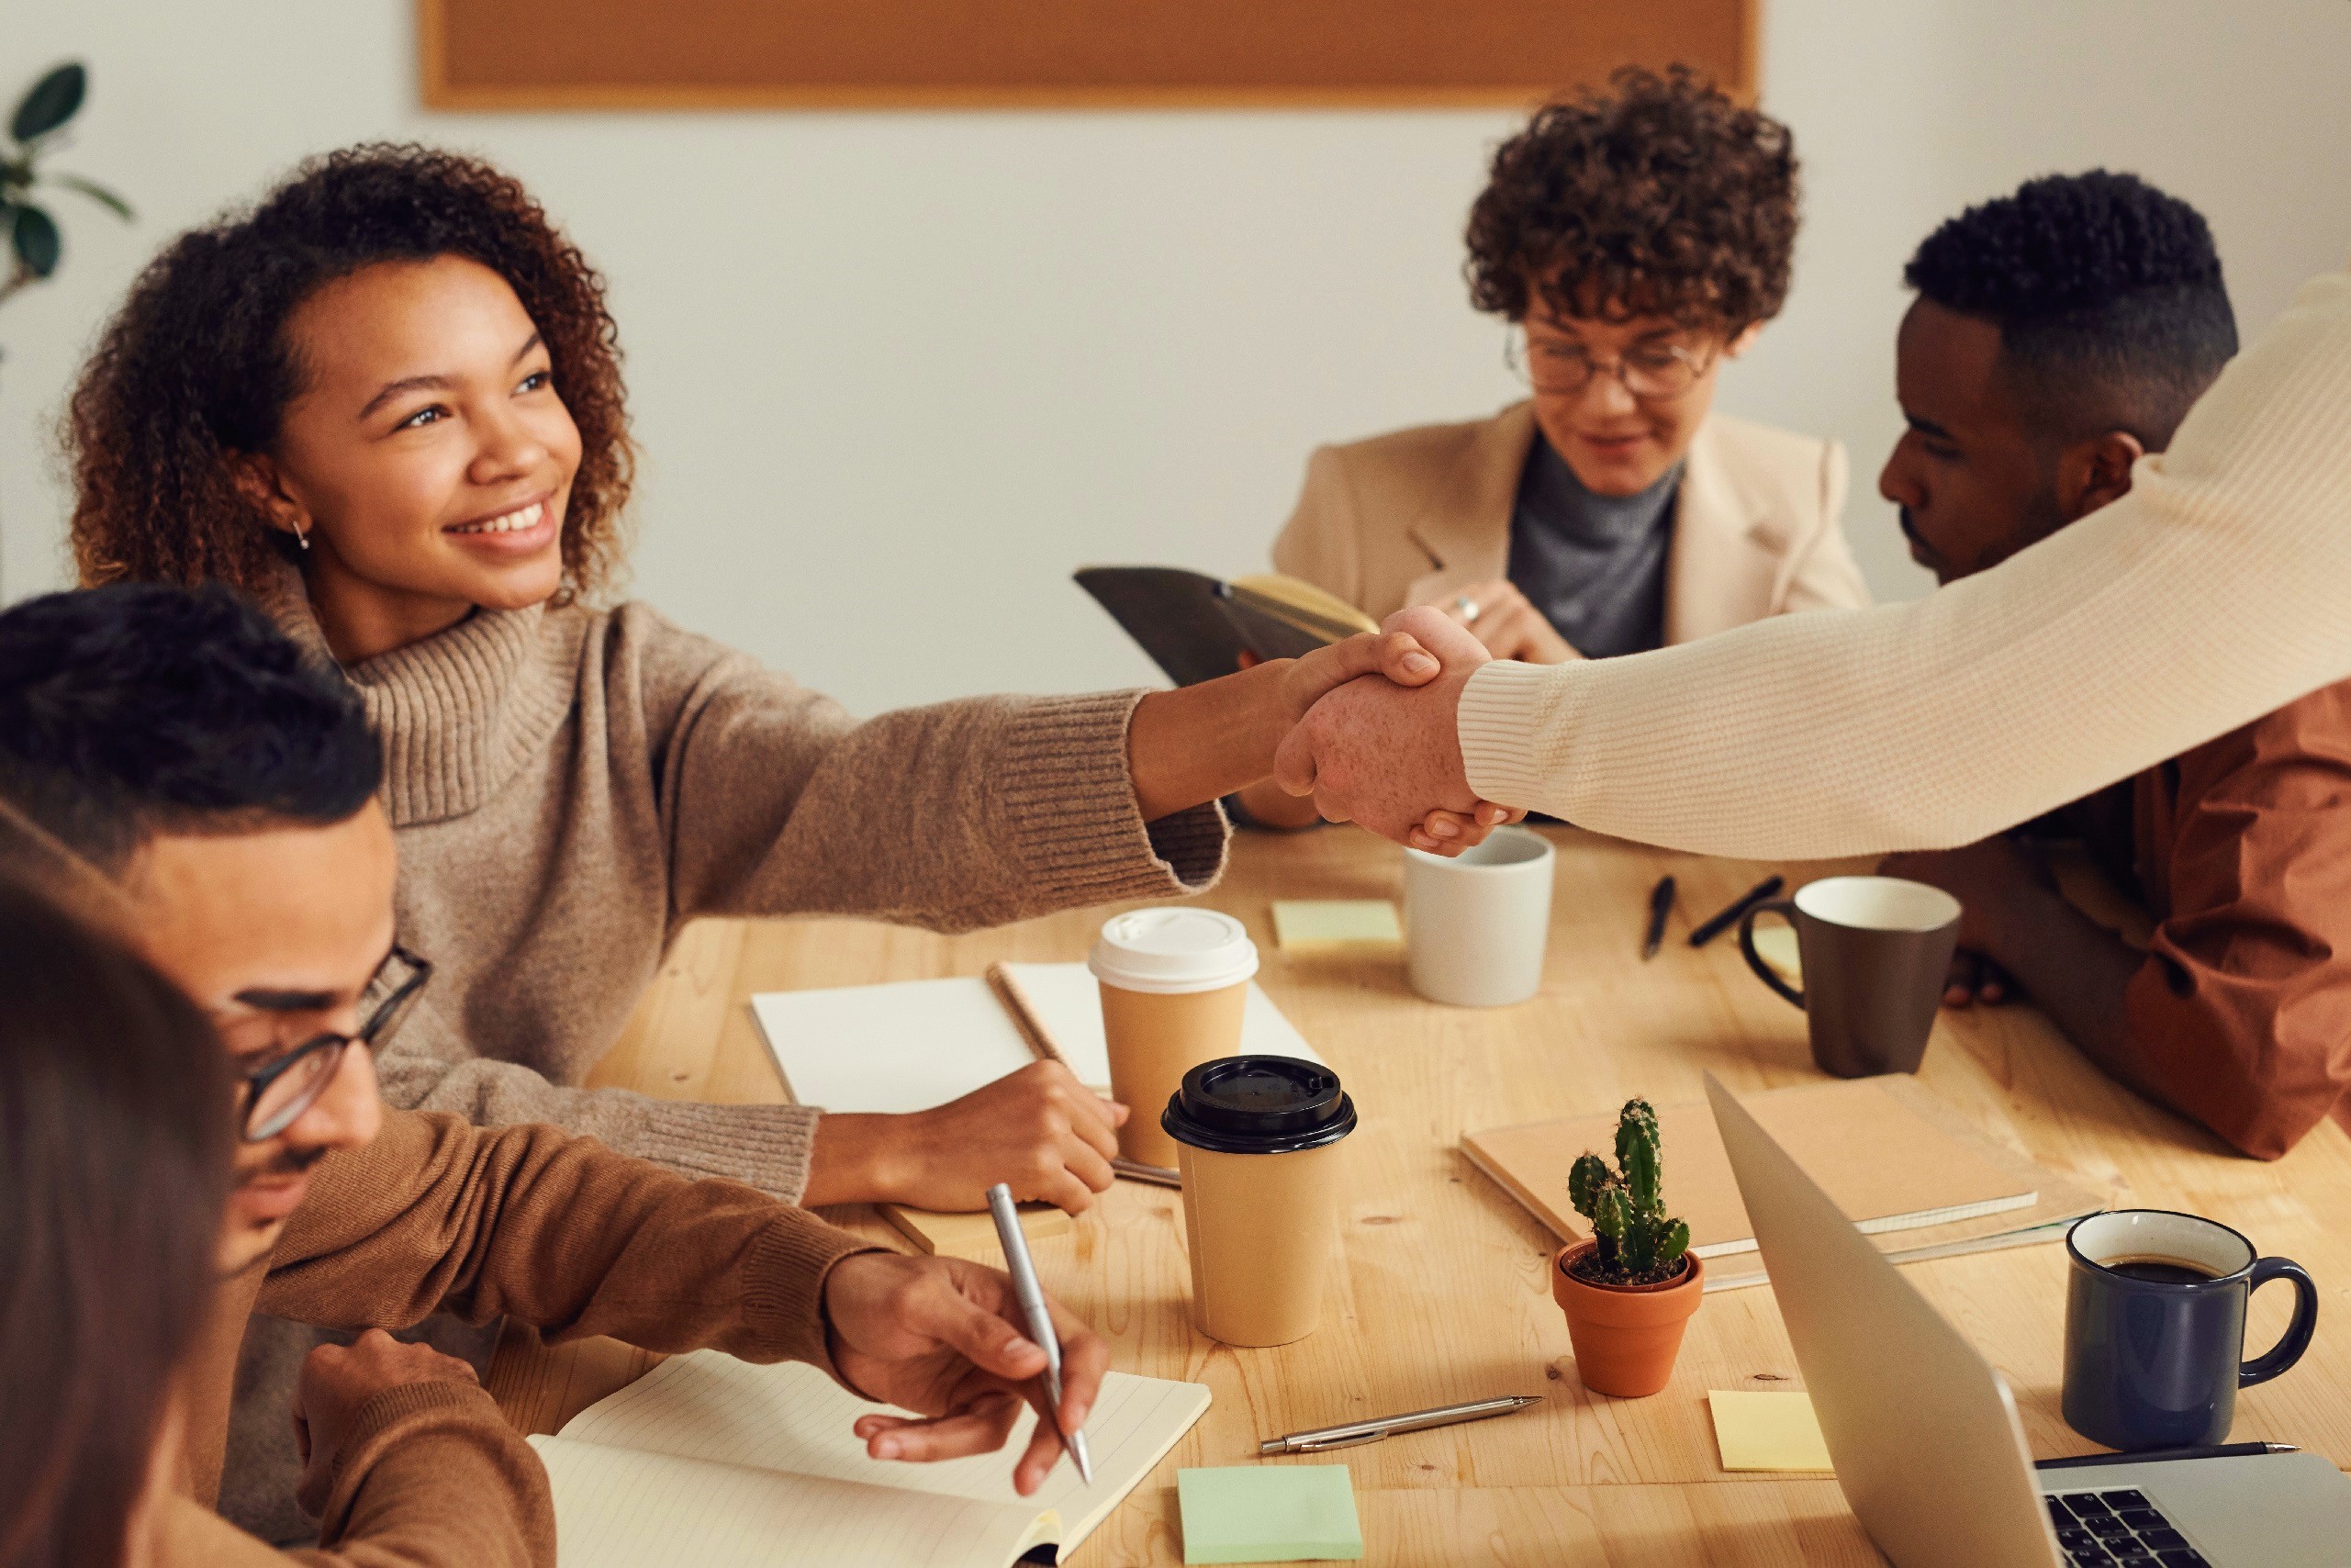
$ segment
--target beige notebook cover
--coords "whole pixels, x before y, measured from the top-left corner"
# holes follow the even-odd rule
[[[580,1413],[555,1436],[531,1438],[550,1474],[557,1520],[558,1568],[633,1568],[651,1562],[723,1568],[789,1563],[794,1568],[1004,1568],[1037,1544],[1056,1543],[1064,1560],[1165,1456],[1211,1403],[1207,1387],[1109,1372],[1087,1429],[1096,1480],[1088,1487],[1064,1460],[1033,1498],[1018,1498],[1009,1478],[1036,1418],[1025,1411],[1003,1450],[928,1465],[871,1461],[851,1428],[860,1415],[887,1408],[856,1399],[815,1368],[795,1363],[758,1367],[708,1350],[669,1360],[633,1384]]]
[[[1897,1258],[2017,1244],[2099,1206],[2096,1196],[1984,1138],[1939,1105],[1906,1074],[1808,1085],[1742,1097],[1742,1102],[1864,1231]],[[1707,1289],[1733,1288],[1763,1278],[1749,1223],[1712,1116],[1703,1102],[1658,1108],[1667,1205],[1692,1227],[1692,1249],[1709,1260]],[[1588,1234],[1568,1199],[1568,1172],[1577,1156],[1588,1150],[1612,1157],[1616,1116],[1607,1114],[1489,1131],[1463,1138],[1463,1152],[1556,1234],[1571,1243]]]

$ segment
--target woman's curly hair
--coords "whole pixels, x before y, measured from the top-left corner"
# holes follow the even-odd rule
[[[181,235],[146,268],[106,330],[71,397],[63,435],[76,486],[71,537],[82,583],[222,581],[253,591],[290,543],[235,482],[231,456],[272,450],[285,407],[303,390],[303,370],[286,333],[290,318],[319,288],[376,263],[462,256],[497,272],[512,288],[549,349],[556,387],[581,436],[582,457],[569,494],[558,601],[595,595],[613,585],[626,554],[621,518],[634,472],[616,335],[599,275],[516,179],[478,160],[417,145],[367,143],[308,161],[253,208]]]
[[[1797,220],[1797,164],[1788,128],[1759,111],[1741,107],[1684,66],[1662,74],[1630,66],[1613,73],[1607,94],[1591,90],[1543,108],[1493,155],[1489,184],[1470,212],[1466,273],[1476,308],[1521,321],[1537,297],[1560,315],[1618,319],[1651,313],[1733,334],[1778,312],[1786,297]]]

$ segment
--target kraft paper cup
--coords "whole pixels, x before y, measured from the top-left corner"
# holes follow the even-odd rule
[[[1343,1141],[1358,1124],[1354,1106],[1329,1069],[1295,1058],[1249,1055],[1205,1063],[1188,1071],[1160,1121],[1178,1148],[1192,1282],[1192,1318],[1203,1335],[1237,1347],[1270,1347],[1304,1338],[1320,1321],[1343,1182]]]
[[[1176,1145],[1160,1127],[1155,1110],[1169,1102],[1192,1067],[1237,1052],[1250,980],[1258,969],[1258,952],[1239,920],[1217,912],[1192,908],[1155,908],[1117,915],[1105,923],[1088,961],[1099,985],[1114,1098],[1130,1108],[1130,1119],[1119,1134],[1120,1152],[1129,1159],[1167,1168],[1177,1165]]]

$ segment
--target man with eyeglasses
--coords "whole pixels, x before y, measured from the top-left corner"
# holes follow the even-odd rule
[[[1796,159],[1787,128],[1688,75],[1626,70],[1609,86],[1549,106],[1499,149],[1467,227],[1472,303],[1508,322],[1506,358],[1531,395],[1487,419],[1400,431],[1315,452],[1296,510],[1273,547],[1274,565],[1381,618],[1410,606],[1432,606],[1469,631],[1494,658],[1550,665],[1643,652],[1791,611],[1865,605],[1868,595],[1840,527],[1848,476],[1840,444],[1716,413],[1717,381],[1783,305],[1797,223]],[[1304,825],[1315,812],[1266,780],[1241,794],[1248,815],[1267,825]]]
[[[229,591],[126,586],[35,599],[0,613],[0,866],[122,934],[210,1014],[241,1078],[234,1111],[241,1135],[218,1254],[224,1281],[185,1390],[188,1490],[207,1502],[218,1491],[237,1350],[255,1309],[343,1328],[407,1327],[444,1305],[479,1322],[508,1315],[564,1338],[607,1333],[663,1352],[711,1346],[756,1361],[809,1360],[863,1394],[931,1417],[879,1431],[868,1442],[876,1457],[924,1461],[1000,1448],[1046,1359],[1021,1333],[1008,1280],[969,1264],[884,1253],[756,1191],[720,1181],[693,1182],[547,1126],[477,1129],[453,1116],[387,1112],[377,1098],[369,1047],[429,999],[429,966],[394,941],[392,833],[375,793],[382,760],[353,695]],[[325,1495],[341,1450],[428,1406],[487,1405],[465,1362],[375,1335],[314,1354],[296,1399],[309,1499]],[[543,1474],[486,1444],[472,1464],[503,1478],[516,1506],[481,1513],[463,1562],[552,1562],[552,1541],[509,1538],[546,1513]],[[1064,1422],[1081,1422],[1108,1357],[1100,1338],[1057,1308],[1065,1363]],[[1013,1473],[1021,1492],[1034,1491],[1059,1454],[1050,1424]],[[353,1547],[367,1527],[364,1508],[330,1519],[330,1547]]]

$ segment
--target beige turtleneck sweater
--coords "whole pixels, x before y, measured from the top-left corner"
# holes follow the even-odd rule
[[[793,1200],[804,1186],[814,1108],[670,1103],[577,1085],[618,1036],[676,929],[697,915],[846,914],[959,931],[1083,904],[1198,892],[1220,871],[1226,830],[1215,805],[1143,823],[1125,760],[1126,722],[1141,693],[957,701],[856,722],[834,702],[633,602],[611,611],[573,608],[479,612],[447,632],[346,670],[386,749],[386,797],[401,857],[397,908],[401,941],[435,965],[420,1005],[380,1056],[386,1098],[397,1106],[454,1111],[481,1125],[547,1121],[691,1175],[722,1175]],[[321,653],[324,641],[290,570],[270,606],[282,626]]]
[[[2192,408],[2164,454],[2140,459],[2130,494],[1990,569],[1909,604],[1779,617],[1691,644],[1624,658],[1545,667],[1496,661],[1472,677],[1459,707],[1458,734],[1471,787],[1484,799],[1542,810],[1603,833],[1701,852],[1752,858],[1822,857],[1970,843],[2196,746],[2351,673],[2351,274],[2318,276]]]

